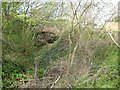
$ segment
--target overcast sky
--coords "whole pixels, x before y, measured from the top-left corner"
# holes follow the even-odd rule
[[[94,0],[95,2],[98,1],[110,2],[114,4],[115,6],[120,0]],[[49,2],[54,1],[52,2],[57,1],[66,1],[64,2],[69,1],[74,1],[72,2],[81,1],[79,0],[34,0],[37,1],[51,1]],[[85,1],[87,0],[82,0]],[[89,1],[90,0],[88,0],[88,1]]]
[[[120,0],[92,0],[93,1],[96,3],[99,2],[101,2],[99,6],[96,6],[101,8],[101,11],[97,17],[96,22],[98,23],[102,22],[100,23],[103,23],[108,20],[111,16],[111,14],[116,12],[117,14],[118,12],[118,3]],[[76,6],[80,0],[29,0],[31,1],[44,2],[63,2],[61,1],[66,2],[71,2],[69,1],[75,2]],[[83,2],[90,1],[91,1],[91,0],[82,0]],[[105,6],[103,9],[102,6]]]

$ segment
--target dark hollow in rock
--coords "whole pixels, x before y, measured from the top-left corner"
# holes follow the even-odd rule
[[[56,35],[56,34],[52,32],[47,32],[44,31],[36,33],[35,38],[35,46],[37,46],[37,47],[46,45],[48,43],[53,43],[57,40],[59,36]]]

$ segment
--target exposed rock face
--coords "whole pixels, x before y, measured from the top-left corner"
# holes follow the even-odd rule
[[[35,38],[35,46],[39,47],[42,46],[46,45],[48,43],[54,43],[58,38],[58,37],[55,33],[51,32],[47,32],[44,31],[36,33]]]

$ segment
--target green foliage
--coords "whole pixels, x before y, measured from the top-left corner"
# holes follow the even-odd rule
[[[11,62],[5,62],[7,63],[3,63],[2,68],[2,76],[3,88],[10,88],[17,87],[17,81],[22,79],[26,79],[27,77],[22,74],[22,70],[21,70],[20,66],[18,66],[15,64]]]
[[[32,44],[34,42],[30,39],[32,38],[32,33],[30,34],[28,34],[32,31],[29,31],[29,29],[28,24],[30,23],[25,21],[29,19],[30,18],[26,18],[25,19],[26,15],[22,14],[23,15],[19,14],[20,8],[19,8],[22,3],[12,3],[4,2],[6,3],[2,3],[2,7],[3,15],[2,14],[3,22],[3,29],[2,27],[3,35],[3,39],[2,48],[3,52],[2,55],[2,59],[4,63],[3,64],[2,76],[3,80],[3,88],[10,88],[17,87],[17,81],[21,80],[19,79],[24,79],[28,78],[23,74],[29,74],[32,72],[26,68],[28,68],[32,69],[33,68],[34,56],[34,48]],[[7,9],[7,5],[8,7],[10,9]]]
[[[42,78],[44,75],[45,70],[42,68],[41,67],[38,71],[37,76],[40,78]]]
[[[40,67],[42,67],[42,68],[47,66],[48,64],[49,66],[49,62],[54,61],[60,58],[60,57],[64,57],[64,56],[68,55],[68,45],[65,44],[67,43],[66,41],[63,45],[63,41],[64,42],[62,38],[59,40],[50,48],[48,46],[42,47],[44,48],[39,51],[40,61]]]
[[[120,87],[118,85],[118,53],[117,49],[118,50],[116,46],[112,45],[114,46],[104,46],[104,49],[103,49],[100,47],[98,48],[101,48],[97,50],[99,52],[101,52],[101,54],[95,53],[97,55],[96,58],[92,58],[95,59],[95,62],[93,62],[93,67],[92,67],[90,72],[89,74],[90,76],[83,78],[83,82],[86,80],[88,80],[88,82],[83,83],[78,83],[74,86],[72,87],[81,88],[85,87],[88,88],[116,88]],[[95,73],[98,76],[96,77],[95,78]],[[101,49],[104,51],[100,51],[100,49]],[[100,72],[100,73],[98,72],[99,70]]]
[[[115,16],[112,20],[114,22],[118,22],[119,21],[119,17],[118,19],[119,16]]]
[[[2,89],[2,67],[0,65],[0,89]]]
[[[17,15],[18,14],[17,11],[18,10],[20,9],[20,4],[21,6],[22,2],[2,2],[2,9],[3,13],[2,11],[3,16],[9,17],[7,16],[12,15]]]
[[[69,51],[69,39],[68,41],[69,30],[66,30],[66,32],[62,33],[62,34],[58,40],[51,44],[46,44],[45,46],[41,47],[35,47],[34,44],[34,40],[35,34],[41,30],[43,30],[45,26],[54,26],[60,29],[66,29],[67,24],[65,20],[59,18],[59,15],[56,15],[56,11],[59,10],[59,3],[52,3],[50,2],[46,3],[40,8],[36,10],[35,8],[29,11],[30,16],[29,14],[24,11],[20,11],[24,8],[21,8],[24,3],[16,2],[2,2],[2,16],[3,22],[2,20],[3,26],[2,30],[3,32],[2,47],[3,51],[2,56],[3,63],[2,68],[2,74],[1,71],[3,82],[3,89],[8,88],[13,88],[17,87],[17,81],[22,80],[29,79],[33,79],[35,66],[34,63],[35,58],[38,57],[37,63],[38,65],[38,69],[37,74],[38,78],[43,78],[45,75],[45,71],[47,67],[55,62],[60,62],[57,60],[68,60]],[[73,28],[74,33],[71,34],[71,39],[73,44],[71,49],[73,50],[80,35],[82,33],[80,41],[82,43],[88,44],[89,46],[89,42],[92,42],[93,47],[96,47],[92,50],[96,51],[93,53],[92,62],[93,64],[88,74],[88,76],[84,77],[80,77],[80,82],[72,86],[75,88],[102,88],[113,88],[120,87],[117,85],[118,81],[118,56],[117,47],[112,43],[111,42],[107,35],[103,33],[99,34],[99,32],[88,31],[82,30],[83,28],[79,31],[80,28]],[[58,16],[57,20],[54,16]],[[84,47],[83,45],[83,49],[87,47],[87,45]],[[31,78],[27,78],[27,76],[31,76]],[[89,80],[87,82],[83,83],[83,82],[87,80]],[[103,42],[107,42],[108,43],[103,43]],[[66,82],[68,81],[63,81]],[[0,85],[1,87],[1,82]]]

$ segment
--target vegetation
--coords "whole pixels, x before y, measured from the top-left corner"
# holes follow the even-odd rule
[[[2,86],[3,90],[6,88],[72,88],[76,89],[81,88],[119,88],[118,81],[119,77],[118,73],[118,69],[119,65],[118,66],[119,47],[116,45],[118,38],[118,32],[112,32],[110,35],[114,36],[112,39],[106,31],[101,31],[101,28],[95,28],[95,24],[89,22],[92,22],[87,18],[90,11],[93,6],[93,2],[89,3],[83,3],[83,8],[80,1],[77,5],[71,2],[67,4],[63,2],[60,3],[52,2],[2,2],[2,74]],[[113,38],[116,42],[113,41]],[[91,20],[94,21],[94,19]],[[1,82],[0,85],[1,87]]]

